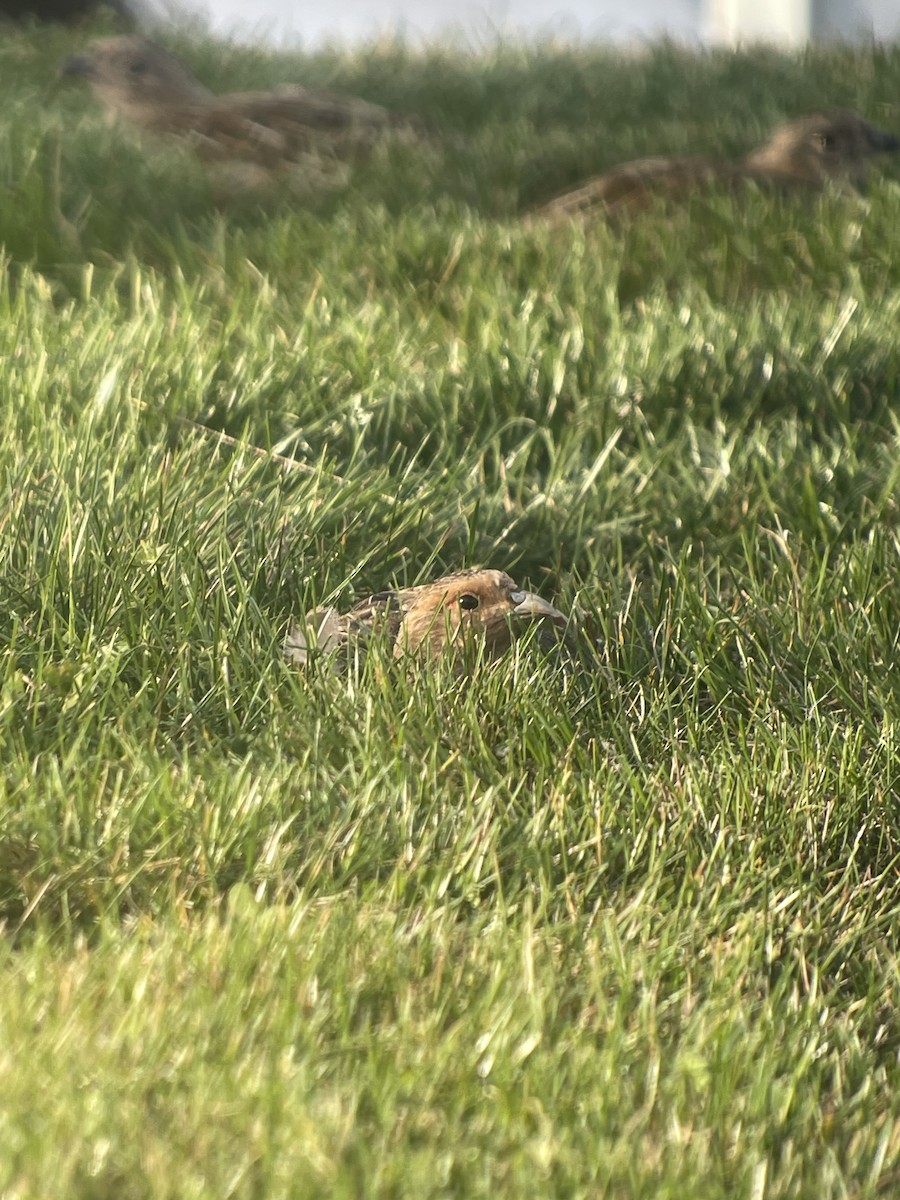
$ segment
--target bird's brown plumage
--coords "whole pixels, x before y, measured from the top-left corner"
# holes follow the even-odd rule
[[[650,205],[657,196],[676,199],[714,188],[737,189],[749,182],[782,190],[821,190],[829,181],[848,188],[860,188],[864,183],[872,158],[877,154],[900,149],[900,138],[879,130],[852,112],[830,111],[799,118],[777,128],[765,144],[736,162],[698,157],[644,159],[622,164],[559,196],[533,211],[532,218],[554,220],[578,217],[602,210],[612,215],[637,211]]]
[[[518,587],[507,573],[489,568],[456,572],[419,587],[378,592],[343,615],[332,608],[312,610],[301,624],[289,631],[284,650],[289,661],[304,664],[317,654],[335,655],[338,662],[364,657],[369,642],[380,637],[390,646],[395,657],[410,655],[436,656],[448,650],[458,656],[468,647],[478,653],[480,644],[486,657],[497,658],[508,650],[518,632],[536,624],[536,640],[547,650],[559,645],[564,638],[568,620],[561,612],[541,598]]]
[[[321,152],[346,158],[369,149],[382,134],[392,129],[416,133],[417,122],[356,97],[291,85],[265,90],[216,95],[209,91],[175,55],[144,37],[125,35],[96,39],[63,63],[62,74],[85,78],[111,118],[121,119],[155,133],[180,136],[205,160],[254,164],[259,171],[273,173]]]

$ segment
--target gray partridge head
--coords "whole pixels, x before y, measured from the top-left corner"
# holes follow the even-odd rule
[[[836,110],[798,118],[777,128],[767,143],[745,159],[745,166],[752,170],[820,187],[830,180],[847,180],[857,185],[863,182],[875,155],[900,150],[900,140],[893,134],[880,130],[856,114],[848,111]]]
[[[507,651],[518,634],[537,623],[537,641],[547,649],[558,646],[564,637],[567,621],[565,615],[542,598],[519,587],[506,572],[490,569],[460,571],[418,587],[378,593],[346,613],[339,614],[333,609],[316,610],[306,616],[306,629],[294,627],[285,644],[286,657],[294,663],[306,663],[312,650],[321,653],[348,652],[362,655],[370,638],[384,636],[392,646],[394,656],[415,655],[434,657],[448,651],[457,656],[467,648],[482,649],[487,658],[497,658]]]
[[[161,108],[202,104],[212,95],[176,57],[160,46],[140,36],[123,35],[93,40],[81,52],[67,58],[60,69],[63,75],[84,77],[110,113],[143,124],[152,124],[154,114]]]

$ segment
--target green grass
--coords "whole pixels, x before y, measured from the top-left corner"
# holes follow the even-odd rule
[[[200,169],[177,147],[145,147],[52,78],[76,35],[26,29],[0,46],[0,238],[6,250],[0,307],[0,1091],[0,1195],[18,1200],[263,1197],[608,1197],[612,1200],[864,1200],[900,1190],[900,784],[898,714],[900,504],[898,166],[887,162],[865,201],[714,197],[677,216],[650,215],[629,229],[523,229],[515,214],[583,175],[634,154],[689,148],[741,153],[778,120],[830,103],[899,129],[900,51],[885,49],[691,56],[665,45],[629,61],[609,51],[499,47],[476,58],[388,46],[290,59],[190,42],[182,50],[215,88],[301,78],[425,114],[436,134],[426,162],[407,147],[385,148],[345,194],[217,213]],[[375,653],[359,677],[287,668],[280,644],[294,614],[470,564],[498,565],[580,618],[596,660],[579,673],[519,653],[461,685],[447,665],[410,674]]]

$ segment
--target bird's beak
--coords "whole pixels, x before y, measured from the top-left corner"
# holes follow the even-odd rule
[[[565,625],[568,619],[557,609],[542,598],[534,594],[527,592],[518,591],[511,594],[510,598],[513,603],[512,616],[528,619],[548,619],[557,624]]]
[[[895,152],[900,150],[900,138],[892,134],[880,130],[872,129],[871,140],[875,151],[880,152]]]
[[[88,76],[92,74],[94,69],[94,64],[90,57],[86,55],[75,54],[65,59],[60,68],[60,76]]]

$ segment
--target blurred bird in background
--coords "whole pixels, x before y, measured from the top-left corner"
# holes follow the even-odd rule
[[[649,207],[656,197],[681,198],[717,188],[736,190],[749,182],[779,190],[821,190],[830,182],[845,190],[862,190],[874,155],[900,150],[900,138],[882,131],[850,111],[830,111],[799,118],[778,127],[764,145],[735,162],[698,157],[641,159],[617,166],[532,211],[531,219],[561,220],[605,211],[611,215],[625,214]]]
[[[125,35],[96,39],[62,63],[62,75],[84,77],[112,119],[121,119],[153,133],[183,138],[202,159],[211,164],[240,164],[247,187],[258,186],[286,171],[310,170],[313,184],[346,181],[346,170],[328,170],[328,164],[365,155],[383,135],[393,132],[417,137],[422,131],[415,119],[403,117],[356,97],[287,84],[273,89],[215,95],[206,88],[174,54],[141,36]],[[229,173],[240,185],[241,169]]]
[[[421,586],[377,593],[343,615],[333,608],[316,609],[308,613],[303,624],[294,627],[287,636],[284,653],[290,662],[303,665],[317,654],[335,655],[337,664],[364,658],[368,644],[378,637],[393,647],[393,656],[416,655],[435,657],[447,651],[460,656],[467,648],[492,659],[502,656],[519,634],[533,627],[536,641],[544,652],[557,648],[566,640],[567,617],[541,597],[519,588],[507,573],[491,569],[458,571]]]

